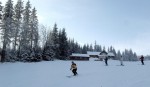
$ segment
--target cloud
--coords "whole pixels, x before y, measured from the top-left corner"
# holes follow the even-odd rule
[[[142,32],[135,37],[136,38],[129,40],[131,39],[124,41],[119,41],[114,43],[115,48],[120,50],[123,51],[124,51],[125,47],[127,49],[131,49],[139,55],[143,55],[142,54],[146,55],[150,53],[150,47],[149,43],[150,43],[149,35],[150,33],[147,31],[143,32]]]

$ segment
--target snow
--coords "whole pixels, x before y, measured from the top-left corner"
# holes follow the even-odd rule
[[[87,54],[90,55],[100,55],[101,52],[99,52],[87,51]]]
[[[112,52],[108,52],[108,54],[106,55],[111,56],[115,56]]]
[[[4,63],[0,63],[0,87],[150,87],[150,66],[150,61],[145,61],[145,65],[141,65],[140,61],[136,62],[124,62],[124,66],[120,66],[120,61],[109,60],[108,62],[109,66],[105,66],[104,62],[102,61],[73,61],[77,64],[78,68],[78,71],[79,75],[77,76],[73,76],[70,78],[66,77],[72,75],[72,73],[70,70],[71,61],[62,61],[56,60],[58,61],[41,62],[37,63]]]
[[[84,57],[89,57],[89,55],[87,54],[85,54],[73,53],[71,56]]]

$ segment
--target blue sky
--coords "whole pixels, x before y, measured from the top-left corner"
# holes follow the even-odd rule
[[[77,41],[81,44],[88,43],[93,45],[96,39],[97,43],[107,47],[112,45],[113,46],[117,49],[124,50],[125,48],[128,49],[132,48],[131,49],[136,52],[140,55],[142,54],[147,55],[145,54],[150,54],[150,41],[149,37],[150,33],[150,1],[148,0],[30,0],[32,5],[32,7],[36,7],[39,19],[39,22],[52,28],[55,22],[57,23],[59,28],[66,28],[67,33],[68,37],[74,38]],[[3,4],[8,0],[2,0]],[[17,0],[13,0],[15,4]],[[28,0],[23,0],[26,1]]]

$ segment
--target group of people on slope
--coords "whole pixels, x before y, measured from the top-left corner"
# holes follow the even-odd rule
[[[120,65],[123,66],[124,66],[123,61],[123,57],[121,55],[120,60]],[[108,57],[105,57],[104,62],[105,60],[105,65],[108,66]]]
[[[144,57],[145,56],[141,55],[140,60],[142,64],[143,66],[144,64]],[[124,66],[123,61],[123,57],[121,55],[120,60],[120,65],[123,66]],[[108,57],[105,57],[104,61],[105,59],[105,65],[108,66],[108,62],[106,61],[108,61]]]
[[[74,76],[78,75],[77,71],[77,67],[76,62],[75,64],[72,60],[71,68],[69,69],[73,71],[71,72],[75,75]],[[144,64],[144,57],[143,54],[140,58],[140,60],[143,66]],[[120,60],[120,65],[123,66],[124,66],[123,61],[123,57],[121,55]],[[108,57],[107,57],[104,59],[105,61],[106,66],[108,66],[107,60],[108,62]]]

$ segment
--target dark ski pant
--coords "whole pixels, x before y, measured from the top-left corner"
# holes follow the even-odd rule
[[[142,65],[144,65],[144,60],[141,60]]]
[[[72,71],[75,77],[76,74],[77,76],[77,69],[73,69]]]
[[[106,67],[108,65],[107,60],[105,60]]]

